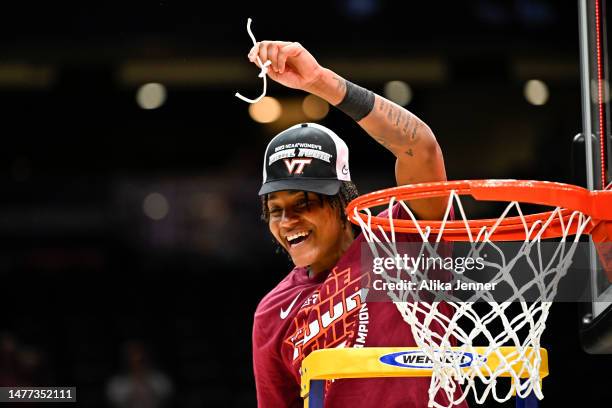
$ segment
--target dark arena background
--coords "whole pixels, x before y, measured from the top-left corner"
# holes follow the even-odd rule
[[[444,2],[409,2],[374,0],[333,0],[322,2],[200,2],[196,4],[161,0],[148,2],[84,3],[77,7],[50,2],[2,6],[0,30],[1,193],[0,208],[0,385],[77,386],[78,407],[116,407],[130,377],[145,370],[155,376],[155,391],[147,390],[128,407],[255,407],[256,401],[251,359],[251,324],[256,304],[292,267],[286,256],[277,254],[266,225],[260,220],[261,163],[266,143],[279,131],[303,120],[321,123],[336,131],[351,148],[352,177],[362,193],[394,185],[394,158],[345,115],[306,94],[268,81],[268,99],[257,109],[233,96],[236,91],[254,98],[262,90],[259,70],[246,59],[251,43],[245,28],[249,16],[257,39],[300,41],[320,62],[346,78],[404,105],[431,126],[443,150],[449,179],[512,178],[574,182],[584,169],[572,169],[572,138],[581,131],[578,13],[576,1],[537,0]],[[579,305],[555,304],[542,342],[550,353],[550,376],[544,382],[542,407],[568,406],[573,399],[586,406],[609,407],[611,356],[585,354],[579,341]]]

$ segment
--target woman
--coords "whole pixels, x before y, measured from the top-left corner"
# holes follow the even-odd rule
[[[260,407],[300,407],[303,403],[300,397],[300,367],[302,359],[315,349],[339,347],[415,346],[409,329],[391,302],[366,302],[362,286],[361,248],[362,236],[356,236],[344,213],[345,205],[358,195],[350,176],[347,146],[333,131],[315,124],[300,124],[281,132],[268,145],[264,158],[263,183],[261,191],[263,217],[276,241],[289,255],[296,266],[260,303],[255,314],[253,334],[253,354],[258,403]],[[395,172],[397,185],[446,180],[443,156],[432,131],[417,117],[403,108],[342,78],[330,70],[319,65],[314,57],[297,42],[263,41],[253,46],[248,56],[251,62],[272,61],[267,75],[278,83],[319,96],[350,116],[372,137],[396,156]],[[427,407],[429,378],[342,379],[327,384],[325,407]],[[445,198],[433,198],[410,202],[411,209],[420,219],[441,219],[448,203]],[[392,212],[394,217],[406,216],[397,205]],[[438,396],[437,401],[444,403],[444,396]]]

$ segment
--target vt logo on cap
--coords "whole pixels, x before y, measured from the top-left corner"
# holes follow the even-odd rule
[[[261,195],[283,190],[301,190],[330,195],[334,195],[338,193],[342,181],[350,181],[350,173],[348,163],[348,148],[342,139],[329,129],[320,125],[312,123],[302,123],[294,126],[276,135],[267,146],[264,158],[263,175],[263,184],[259,192]]]
[[[289,174],[302,174],[303,172],[304,166],[311,163],[312,159],[285,159],[284,162],[287,167]]]

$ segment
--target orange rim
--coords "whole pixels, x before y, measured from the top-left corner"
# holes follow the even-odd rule
[[[590,191],[582,187],[555,182],[516,180],[465,180],[441,182],[424,183],[402,186],[386,189],[363,195],[350,202],[346,209],[346,213],[352,223],[360,225],[354,217],[354,210],[364,223],[382,227],[386,232],[391,230],[389,217],[372,216],[371,218],[363,211],[369,208],[387,205],[394,196],[397,201],[409,201],[418,199],[448,196],[453,189],[458,195],[469,195],[477,200],[527,203],[544,205],[561,208],[560,214],[554,217],[541,235],[541,239],[562,237],[573,212],[578,211],[592,217],[592,221],[583,232],[588,233],[602,220],[612,220],[612,191]],[[526,235],[525,227],[530,228],[536,222],[546,223],[554,211],[547,211],[530,215],[505,217],[499,224],[490,238],[493,241],[516,240],[524,240]],[[468,229],[475,239],[483,227],[491,227],[499,221],[495,218],[469,220],[467,228],[464,220],[449,220],[444,223],[443,237],[447,240],[469,241]],[[418,233],[419,231],[411,219],[393,219],[394,231],[402,233]],[[419,225],[422,230],[429,226],[434,237],[439,232],[443,222],[438,220],[418,220]],[[568,235],[574,235],[578,227],[578,222],[571,222]],[[536,232],[540,232],[536,226]]]

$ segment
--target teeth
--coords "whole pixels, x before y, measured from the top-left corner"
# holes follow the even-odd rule
[[[309,235],[309,232],[303,231],[301,232],[300,232],[290,235],[287,236],[287,240],[290,241],[294,240],[300,237],[303,237]]]

